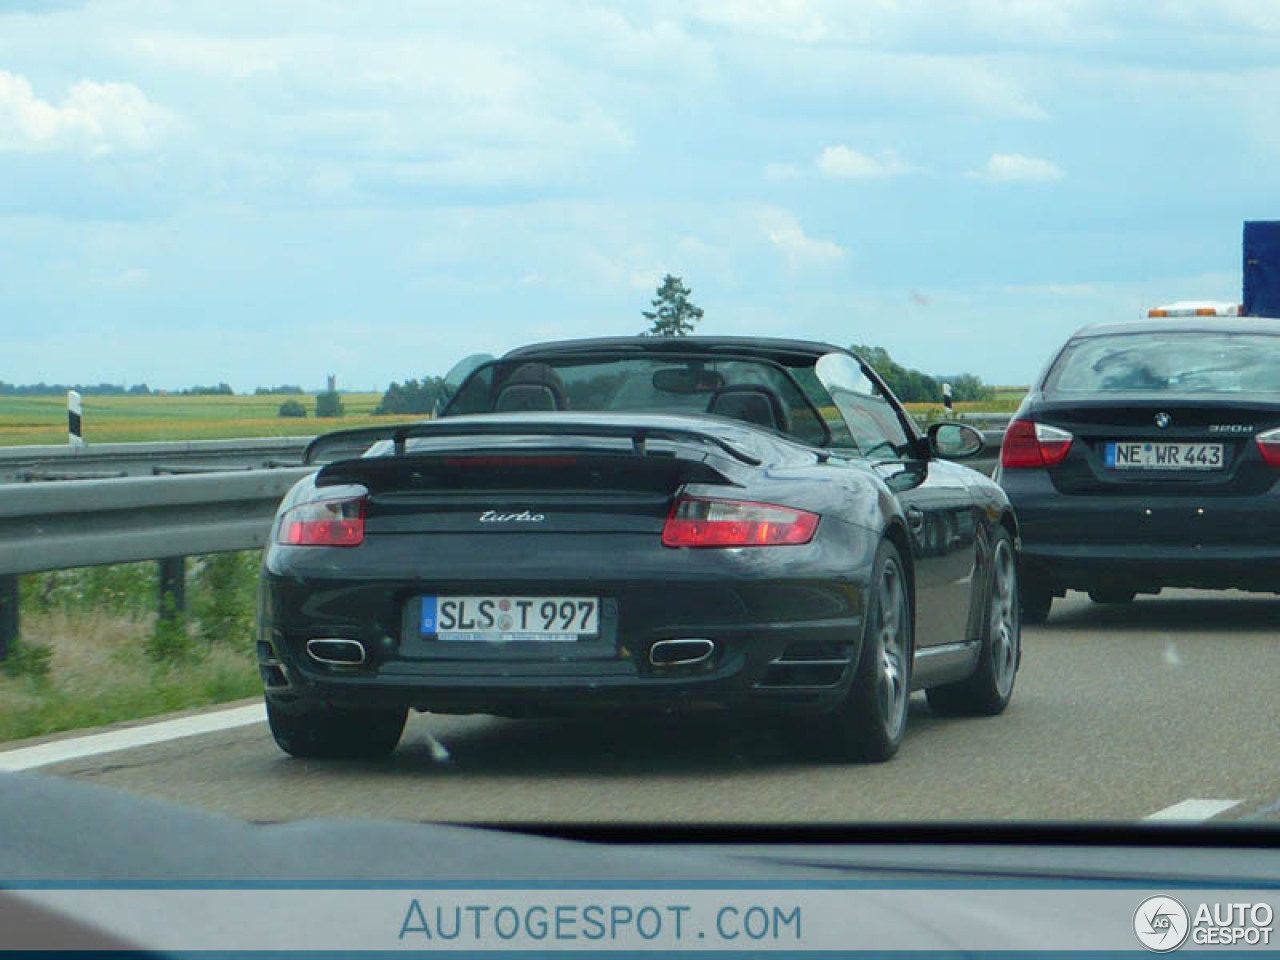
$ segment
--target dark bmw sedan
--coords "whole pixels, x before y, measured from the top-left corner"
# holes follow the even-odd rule
[[[1096,603],[1123,603],[1167,587],[1280,591],[1280,320],[1240,317],[1168,317],[1084,328],[1064,345],[1021,405],[1006,434],[996,475],[1016,509],[1022,534],[1022,595],[1024,622],[1044,622],[1054,599],[1069,589],[1085,590]]]

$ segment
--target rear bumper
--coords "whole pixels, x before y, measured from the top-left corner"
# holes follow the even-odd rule
[[[1153,591],[1165,587],[1182,587],[1280,592],[1280,496],[1270,493],[1257,496],[1174,497],[1159,495],[1065,495],[1056,490],[1045,471],[1008,471],[1001,479],[1019,518],[1024,576],[1037,578],[1057,590],[1115,588]]]
[[[1037,579],[1050,585],[1055,591],[1118,588],[1150,593],[1165,587],[1211,589],[1237,589],[1259,592],[1280,593],[1280,549],[1232,547],[1199,548],[1162,545],[1125,548],[1115,547],[1045,546],[1029,549],[1024,545],[1022,564],[1023,576]]]
[[[827,708],[845,696],[859,652],[865,590],[872,557],[863,555],[859,540],[783,548],[782,567],[761,550],[729,552],[664,550],[653,563],[652,545],[627,545],[636,538],[618,537],[609,567],[615,576],[595,578],[569,573],[548,580],[548,562],[527,565],[508,555],[501,579],[456,578],[441,571],[422,577],[333,576],[319,555],[273,548],[264,567],[258,654],[267,695],[279,702],[316,701],[352,706],[398,706],[428,711],[533,716],[597,709],[675,710],[746,705],[801,711]],[[418,627],[418,597],[434,594],[600,596],[601,630],[598,638],[576,643],[454,643],[421,636]],[[368,660],[357,666],[325,665],[307,654],[308,639],[337,636],[361,642]],[[709,639],[712,655],[694,664],[653,665],[649,651],[660,639]],[[647,550],[648,562],[626,557],[629,549]],[[637,579],[618,579],[619,570],[638,571]]]

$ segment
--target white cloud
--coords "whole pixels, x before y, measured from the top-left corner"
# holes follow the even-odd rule
[[[818,168],[823,175],[831,179],[870,179],[895,177],[911,172],[914,168],[902,161],[893,149],[882,150],[878,156],[873,156],[844,145],[837,145],[824,148],[817,161]]]
[[[251,38],[226,38],[168,34],[132,38],[131,43],[134,52],[164,63],[212,74],[229,76],[235,79],[246,79],[262,73],[274,72],[280,68],[281,46],[280,41]]]
[[[841,262],[847,252],[835,242],[809,236],[795,217],[787,211],[771,207],[762,212],[759,219],[761,228],[771,245],[784,256],[790,269],[794,270],[813,267],[825,267]]]
[[[559,57],[540,52],[536,34],[524,43],[508,42],[501,31],[484,29],[468,34],[418,27],[392,37],[379,33],[285,35],[268,40],[164,33],[134,40],[128,52],[166,68],[240,80],[251,78],[255,100],[271,107],[247,110],[233,125],[220,118],[229,141],[245,144],[254,176],[260,176],[262,154],[293,159],[323,157],[346,165],[336,182],[326,174],[302,173],[316,192],[343,195],[351,188],[523,185],[570,174],[597,156],[631,149],[636,137],[616,109],[604,105],[612,83],[621,83],[613,64],[638,72],[647,64],[665,78],[697,75],[698,47],[678,44],[676,27],[660,25],[649,32],[631,30],[618,18],[592,16],[587,25],[607,50],[572,50]],[[559,38],[546,41],[555,51],[569,42]],[[218,103],[242,103],[220,92]],[[574,35],[573,45],[590,42]]]
[[[697,17],[709,23],[729,29],[802,43],[814,43],[826,38],[830,31],[825,16],[808,0],[701,0],[694,9]]]
[[[0,70],[0,152],[38,153],[60,151],[74,151],[96,156],[117,152],[144,152],[155,148],[174,124],[174,117],[169,111],[154,104],[133,84],[83,80],[72,85],[61,105],[37,97],[29,81],[23,76]]]
[[[809,45],[851,45],[907,48],[925,46],[988,49],[993,45],[1014,43],[1059,46],[1109,41],[1134,19],[1128,12],[1098,0],[855,0],[701,0],[691,8],[693,16],[713,26],[742,33]],[[1221,0],[1209,3],[1193,0],[1172,0],[1164,6],[1198,6],[1211,21]],[[1150,12],[1150,4],[1141,12],[1144,17],[1167,21],[1167,11]],[[1258,7],[1256,0],[1230,0],[1236,5]]]
[[[1066,172],[1054,162],[1042,158],[1030,157],[1019,154],[993,154],[982,169],[969,172],[968,176],[995,182],[1050,182],[1062,179]]]
[[[649,244],[635,244],[620,248],[583,250],[581,256],[583,265],[605,289],[616,290],[626,288],[633,290],[650,291],[655,289],[668,269],[657,257]]]

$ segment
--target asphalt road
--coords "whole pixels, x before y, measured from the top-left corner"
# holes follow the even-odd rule
[[[1280,598],[1172,591],[1125,606],[1101,607],[1076,594],[1056,604],[1048,625],[1024,631],[1024,660],[1013,704],[1000,718],[936,718],[917,694],[904,747],[893,762],[877,766],[813,763],[796,757],[793,740],[762,721],[707,717],[670,721],[511,721],[485,717],[414,716],[394,757],[382,764],[299,761],[279,753],[263,724],[62,763],[45,771],[254,820],[272,821],[319,816],[368,816],[450,821],[795,822],[942,819],[1137,820],[1193,798],[1236,802],[1216,818],[1280,821],[1280,707]]]

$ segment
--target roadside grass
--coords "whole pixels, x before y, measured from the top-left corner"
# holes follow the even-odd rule
[[[22,631],[17,658],[0,664],[0,742],[81,728],[137,719],[255,696],[261,691],[253,649],[253,627],[257,553],[194,557],[190,565],[188,614],[170,625],[159,621],[155,613],[157,584],[154,564],[132,564],[30,575],[21,578]]]
[[[283,436],[309,436],[334,430],[413,419],[402,415],[374,416],[373,412],[382,396],[377,393],[343,393],[342,400],[347,414],[340,418],[315,418],[315,397],[311,395],[212,396],[90,396],[83,399],[83,428],[86,442],[168,441]],[[1,396],[0,401],[0,446],[39,444],[62,444],[66,442],[66,405],[64,396]],[[290,398],[302,404],[309,414],[304,418],[279,418],[278,407]]]

